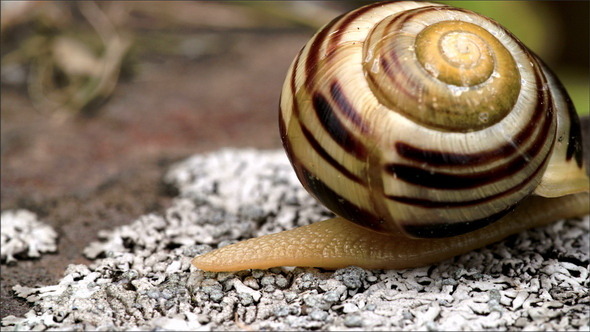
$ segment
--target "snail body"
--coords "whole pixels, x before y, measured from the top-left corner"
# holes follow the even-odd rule
[[[339,217],[299,228],[234,244],[194,258],[193,265],[205,270],[226,271],[287,265],[338,268],[353,265],[369,268],[404,268],[430,264],[497,241],[522,230],[565,218],[589,214],[589,182],[583,162],[579,119],[569,96],[555,75],[515,37],[494,21],[469,11],[432,3],[404,1],[368,5],[338,17],[321,29],[298,54],[288,72],[281,96],[279,122],[284,147],[303,187]]]

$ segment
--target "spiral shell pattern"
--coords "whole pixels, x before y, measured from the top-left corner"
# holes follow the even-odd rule
[[[365,6],[335,19],[320,30],[302,49],[289,69],[280,102],[280,127],[283,144],[300,180],[309,192],[335,213],[349,220],[382,232],[402,232],[411,237],[442,237],[460,234],[485,226],[507,214],[539,185],[553,148],[558,125],[554,96],[563,94],[549,83],[542,64],[521,42],[494,21],[469,11],[438,4],[419,2],[391,2]]]

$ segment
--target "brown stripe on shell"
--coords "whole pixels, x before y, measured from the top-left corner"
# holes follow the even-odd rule
[[[349,13],[342,17],[342,21],[333,34],[331,34],[328,43],[327,55],[329,56],[337,50],[340,41],[342,36],[346,33],[348,29],[350,24],[358,18],[374,8],[387,5],[397,1],[386,1],[384,2],[379,2],[367,5]]]
[[[472,166],[484,164],[503,158],[515,152],[516,148],[511,144],[505,144],[499,148],[491,150],[475,153],[464,154],[452,152],[445,152],[419,148],[405,142],[396,142],[394,146],[397,152],[401,157],[423,164],[431,166],[451,166],[455,167],[464,166]]]
[[[356,223],[362,226],[370,228],[377,231],[385,231],[383,224],[378,217],[351,202],[338,194],[304,167],[302,167],[301,172],[307,185],[305,187],[330,210],[336,214],[348,220]]]
[[[295,156],[293,148],[291,142],[287,136],[286,125],[279,105],[279,128],[284,149],[289,160],[292,165],[299,180],[306,189],[308,187],[308,183],[306,182],[306,178],[302,172],[303,166],[299,159]]]
[[[544,69],[548,71],[549,75],[553,76],[558,90],[564,98],[567,107],[568,117],[570,121],[568,143],[566,154],[566,160],[569,161],[574,157],[578,168],[582,169],[584,163],[581,130],[581,124],[574,105],[570,97],[562,83],[555,74],[548,66],[544,66]]]
[[[339,21],[344,14],[335,18],[326,25],[316,36],[310,46],[305,65],[305,71],[306,75],[305,80],[305,86],[309,92],[313,90],[313,80],[317,71],[318,59],[320,52],[321,47],[323,44],[326,37],[331,30],[334,25]]]
[[[515,206],[514,205],[490,216],[478,219],[454,223],[446,223],[423,225],[407,225],[400,223],[405,232],[410,235],[419,238],[438,238],[449,237],[464,234],[478,229],[488,225],[498,220],[514,210]]]
[[[362,134],[367,134],[369,131],[369,127],[364,122],[362,114],[357,111],[352,105],[349,101],[345,94],[343,93],[342,88],[339,82],[335,81],[330,86],[330,94],[332,98],[335,102],[342,114],[349,120],[359,129]]]
[[[351,172],[347,169],[340,163],[331,156],[320,144],[315,138],[311,132],[303,125],[301,125],[302,132],[310,145],[314,150],[317,153],[329,164],[343,175],[349,179],[357,183],[362,184],[366,184],[363,180]]]
[[[297,97],[297,88],[296,75],[299,68],[299,63],[301,55],[303,52],[303,48],[297,55],[293,63],[293,67],[291,71],[290,84],[290,90],[293,100],[292,105],[293,103],[293,112],[297,117],[298,119],[299,115],[299,112],[296,95]]]
[[[364,184],[364,181],[344,167],[341,163],[334,159],[321,145],[315,138],[313,134],[309,130],[302,122],[300,118],[298,101],[295,97],[296,93],[296,83],[295,79],[298,68],[301,51],[297,56],[294,62],[290,83],[291,93],[294,96],[292,104],[292,110],[295,118],[300,126],[301,129],[308,142],[313,149],[317,153],[328,163],[342,174],[354,182]],[[294,155],[286,134],[284,126],[284,119],[282,119],[282,113],[280,113],[280,127],[282,127],[281,132],[281,137],[283,140],[283,144],[289,155]],[[332,132],[342,132],[342,130],[337,129],[333,129]],[[365,151],[365,149],[361,147],[361,151]],[[328,122],[333,123],[333,119]],[[353,112],[350,109],[346,111]],[[323,117],[319,116],[317,117],[320,119]],[[301,164],[297,167],[301,168]],[[334,112],[330,110],[329,113]]]
[[[417,167],[394,163],[385,166],[385,170],[390,174],[405,182],[429,188],[440,189],[467,189],[474,188],[502,180],[516,173],[526,167],[527,163],[539,153],[543,146],[552,121],[545,121],[543,128],[543,132],[525,154],[519,155],[507,164],[499,166],[489,170],[481,172],[469,174],[455,174],[443,172],[434,172],[422,169]]]
[[[397,17],[390,21],[385,27],[384,31],[388,31],[392,29],[394,25],[397,26],[402,26],[408,21],[412,19],[417,15],[423,14],[432,11],[448,10],[446,11],[454,10],[455,8],[448,6],[423,6],[425,7],[420,7],[400,12],[401,14],[397,15]]]
[[[413,94],[407,89],[405,87],[402,83],[393,78],[394,79],[390,79],[390,86],[394,89],[404,94],[406,98],[413,98]],[[374,75],[366,75],[366,78],[371,82],[371,88],[377,90],[375,94],[384,96],[388,93],[382,89],[380,84],[376,81]],[[388,77],[391,77],[390,73],[387,72],[391,70],[388,60],[383,57],[379,58],[380,65],[384,70],[387,74]],[[412,84],[409,81],[408,84]]]
[[[326,98],[320,93],[315,92],[312,98],[312,104],[318,119],[324,129],[337,144],[356,158],[361,161],[366,159],[367,151],[363,143],[360,142],[343,124],[334,113],[333,109]]]
[[[420,90],[424,87],[420,83],[408,78],[405,67],[401,65],[399,58],[393,50],[379,57],[379,63],[389,82],[389,89],[397,91],[403,94],[407,98],[415,99],[416,97],[412,91],[424,92]],[[406,21],[412,18],[416,15],[431,11],[440,10],[441,6],[429,6],[427,7],[420,7],[403,12],[388,22],[384,28],[383,33],[403,25]],[[373,75],[366,75],[366,78],[370,81],[372,88],[377,90],[376,95],[387,96],[389,93],[383,90],[382,86]]]
[[[548,161],[550,154],[547,154],[539,166],[534,172],[521,182],[505,191],[489,196],[484,197],[477,199],[465,201],[437,201],[429,199],[425,199],[392,195],[385,195],[386,198],[404,204],[422,207],[433,208],[450,208],[474,206],[511,195],[519,191],[533,180],[544,169],[543,165]]]
[[[421,85],[409,79],[400,81],[399,76],[402,78],[408,75],[398,75],[401,73],[405,73],[404,68],[399,61],[399,59],[393,50],[383,55],[389,55],[389,57],[381,56],[379,60],[380,65],[390,82],[390,89],[402,92],[407,98],[413,98],[416,96],[410,91],[417,91]],[[391,26],[400,26],[406,21],[406,17],[413,17],[417,12],[422,12],[423,8],[418,8],[409,11],[396,17],[389,22],[383,31],[385,32],[393,28]],[[372,75],[365,76],[371,81],[373,88],[379,89],[380,95],[386,96],[388,92],[381,89],[381,84],[375,81],[375,77]],[[425,7],[429,12],[434,7]],[[411,88],[407,90],[406,85]]]
[[[283,96],[281,94],[279,102],[279,127],[280,137],[287,155],[294,169],[299,180],[305,188],[307,186],[304,175],[301,170],[303,169],[302,164],[294,153],[294,149],[288,136],[287,129],[281,105]],[[296,97],[296,84],[295,79],[300,57],[303,50],[301,50],[297,55],[293,63],[293,67],[291,73],[290,87],[292,98],[291,109],[292,115],[299,123],[299,106]]]
[[[568,108],[570,123],[568,143],[566,154],[566,160],[568,161],[574,158],[580,170],[583,166],[584,159],[583,156],[583,151],[580,121],[578,117],[575,109],[573,103],[570,98],[566,92],[565,97]]]
[[[389,57],[383,56],[380,63],[385,72],[390,80],[395,81],[395,86],[406,86],[410,85],[413,91],[415,91],[419,88],[424,88],[421,84],[417,83],[412,80],[402,80],[400,83],[396,77],[400,73],[405,73],[405,67],[401,65],[399,58],[394,48],[385,54]],[[425,7],[422,7],[409,10],[391,20],[387,25],[384,30],[385,33],[393,29],[400,30],[405,23],[418,15],[422,15],[432,11],[437,11],[441,10],[441,6],[429,6]],[[444,6],[445,10],[453,10],[455,8]],[[406,95],[413,96],[409,91]],[[399,75],[405,77],[408,75]],[[463,12],[458,10],[457,10],[459,12]]]

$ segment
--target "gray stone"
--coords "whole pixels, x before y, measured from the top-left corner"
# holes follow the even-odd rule
[[[354,314],[349,314],[351,315],[347,315],[344,319],[344,325],[348,327],[362,327],[363,325],[363,320],[361,316],[362,315]]]

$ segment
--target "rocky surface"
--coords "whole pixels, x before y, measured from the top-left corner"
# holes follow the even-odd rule
[[[588,271],[590,219],[560,221],[546,227],[523,232],[504,241],[432,266],[398,271],[372,270],[350,267],[334,271],[309,268],[274,268],[267,271],[251,270],[232,273],[210,273],[195,269],[189,262],[193,256],[238,240],[294,227],[327,217],[329,213],[309,197],[297,181],[282,151],[224,149],[214,153],[194,156],[172,167],[166,176],[166,182],[177,187],[179,194],[165,213],[144,215],[132,223],[98,233],[101,240],[86,246],[84,253],[93,264],[70,264],[58,284],[36,288],[15,286],[15,293],[35,305],[24,317],[9,316],[1,321],[5,329],[104,330],[233,330],[237,329],[304,330],[314,329],[331,330],[587,330],[590,326],[587,308],[590,303]]]

